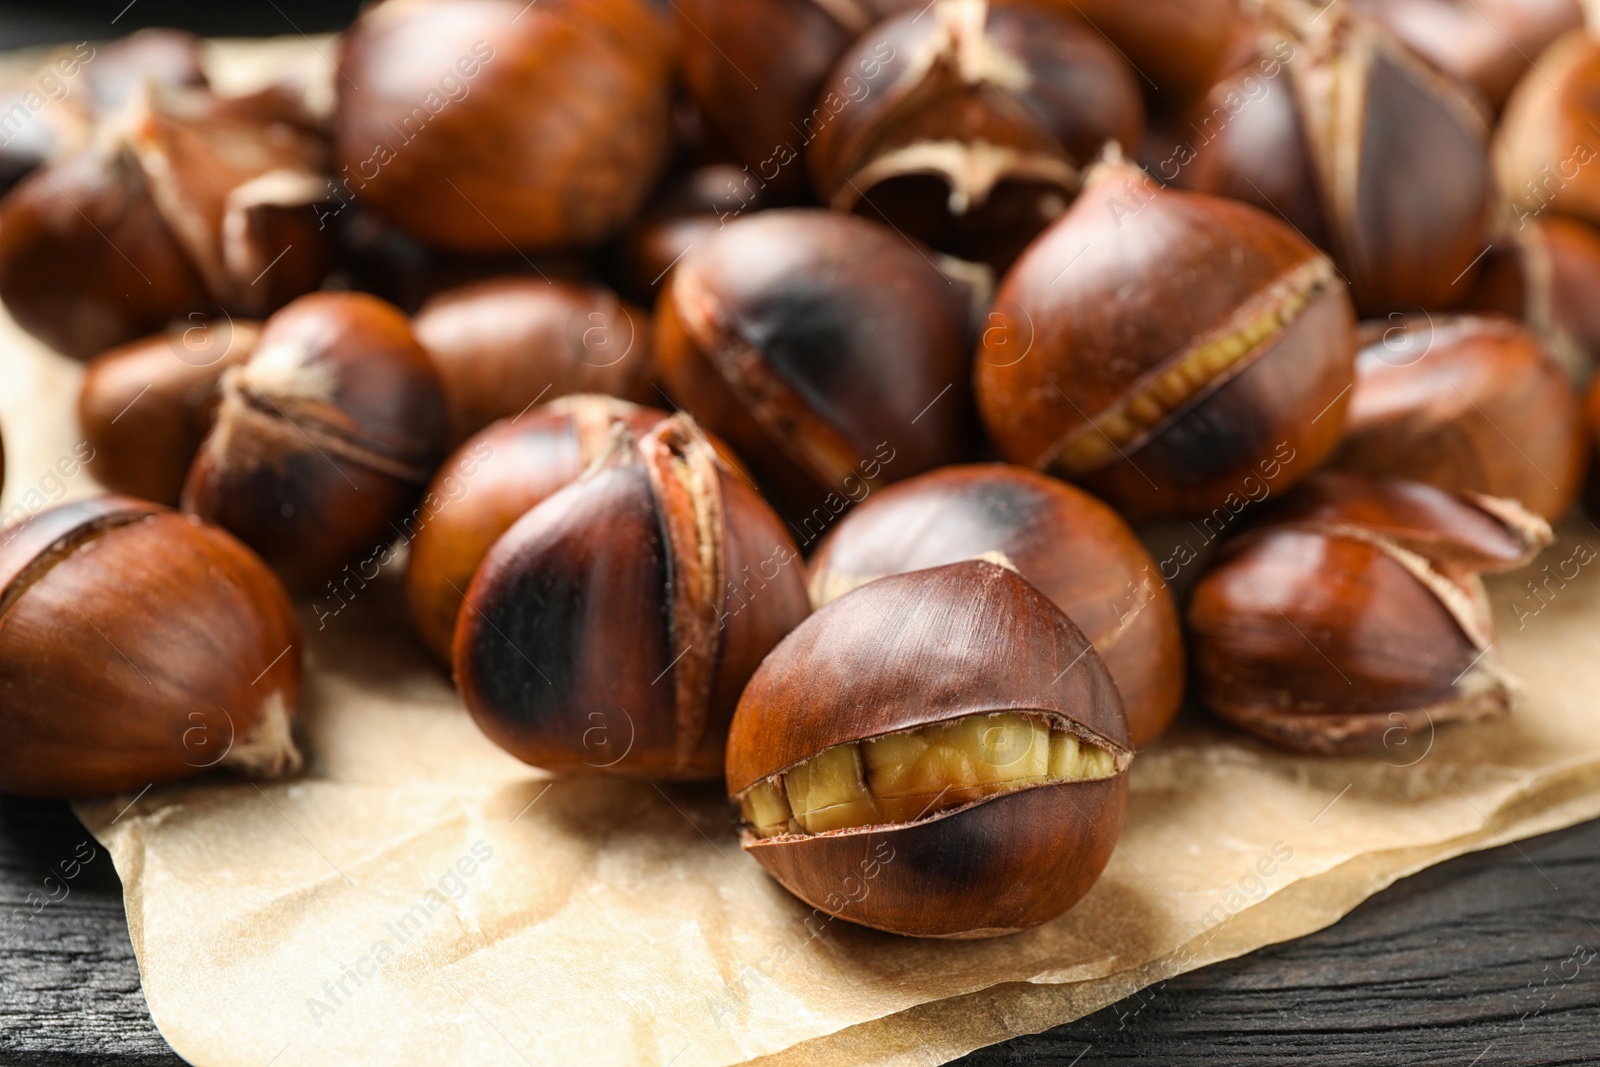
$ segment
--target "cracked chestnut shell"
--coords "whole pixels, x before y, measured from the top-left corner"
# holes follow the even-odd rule
[[[1002,281],[979,346],[974,377],[981,416],[1002,457],[1081,483],[1132,519],[1202,514],[1246,496],[1251,480],[1266,475],[1279,489],[1306,475],[1335,447],[1342,427],[1356,344],[1355,320],[1345,284],[1325,257],[1276,218],[1232,200],[1160,188],[1139,169],[1114,159],[1093,169],[1070,211],[1032,245]]]
[[[379,553],[401,533],[394,524],[416,501],[444,451],[448,432],[446,412],[437,374],[401,311],[364,294],[325,292],[302,297],[267,321],[248,361],[224,374],[218,415],[188,475],[182,495],[184,509],[227,528],[264,557],[294,591],[304,591],[327,580],[365,551]]]
[[[1126,523],[1110,507],[1080,489],[1030,469],[998,464],[946,467],[882,489],[846,515],[824,539],[809,563],[811,600],[817,608],[872,580],[951,563],[999,552],[1081,628],[1112,675],[1123,700],[1132,746],[1146,748],[1166,730],[1179,710],[1184,690],[1185,660],[1179,613],[1153,559]]]
[[[1522,218],[1515,227],[1509,227],[1486,258],[1476,286],[1465,305],[1469,309],[1496,313],[1527,322],[1575,380],[1586,380],[1600,361],[1600,302],[1592,298],[1600,289],[1600,230],[1579,220],[1552,215]]]
[[[1512,499],[1549,521],[1570,510],[1583,485],[1588,449],[1580,398],[1569,377],[1530,329],[1505,320],[1467,316],[1414,317],[1397,323],[1372,323],[1365,329],[1348,410],[1345,437],[1327,466],[1356,474],[1410,478],[1456,493],[1475,493]]]
[[[183,310],[206,306],[242,315],[261,316],[320,284],[332,260],[332,237],[318,219],[319,204],[328,194],[326,153],[317,137],[287,122],[266,120],[204,90],[150,84],[121,113],[101,126],[89,148],[29,175],[0,200],[0,297],[19,325],[59,351],[83,360],[129,340],[160,331]]]
[[[579,393],[598,393],[642,402],[653,394],[651,341],[647,314],[602,286],[522,276],[495,278],[450,289],[433,296],[418,313],[412,327],[438,369],[456,441],[465,439],[500,418],[518,415],[534,403]]]
[[[139,789],[222,767],[268,776],[294,771],[301,763],[290,733],[301,679],[300,635],[287,595],[270,570],[238,541],[217,528],[149,502],[104,495],[51,508],[5,530],[0,544],[0,791],[38,797],[76,797]]]
[[[391,223],[433,245],[458,252],[491,253],[515,249],[548,249],[599,243],[614,234],[643,203],[670,150],[670,82],[673,47],[652,5],[636,0],[547,0],[532,6],[520,0],[402,0],[368,7],[341,37],[335,133],[338,182]]]
[[[454,636],[453,661],[458,688],[475,721],[493,741],[527,763],[562,773],[617,775],[658,780],[693,780],[721,776],[727,725],[746,681],[769,650],[809,611],[799,552],[775,514],[741,476],[721,465],[711,444],[686,416],[676,414],[635,440],[626,423],[617,423],[608,452],[579,480],[548,497],[519,519],[489,550],[467,591]]]
[[[1331,251],[1362,313],[1457,306],[1471,286],[1471,271],[1486,245],[1493,187],[1488,157],[1489,124],[1480,103],[1454,80],[1434,70],[1375,23],[1335,5],[1318,12],[1293,0],[1269,3],[1256,50],[1220,79],[1203,100],[1179,114],[1171,125],[1182,142],[1159,175],[1183,188],[1239,199],[1282,216],[1310,240]]]
[[[993,4],[985,0],[938,0],[928,9],[909,11],[875,26],[844,53],[822,90],[822,117],[809,132],[807,158],[818,192],[833,208],[877,218],[952,255],[1005,269],[1036,234],[1064,211],[1079,188],[1082,168],[1097,158],[1107,140],[1137,151],[1145,121],[1136,75],[1105,37],[1079,20],[1045,7]]]
[[[659,374],[674,400],[731,444],[773,490],[778,507],[795,518],[823,514],[822,525],[872,486],[965,458],[974,442],[964,288],[941,274],[921,250],[879,223],[816,209],[766,211],[730,224],[684,255],[657,299],[655,330]]]
[[[1479,574],[1522,567],[1552,540],[1548,525],[1512,501],[1482,496],[1456,496],[1430,486],[1397,479],[1369,480],[1331,472],[1315,475],[1258,526],[1230,541],[1193,593],[1187,615],[1198,696],[1223,719],[1282,748],[1316,754],[1354,753],[1405,738],[1429,736],[1436,725],[1510,711],[1518,686],[1498,660],[1490,605]]]
[[[1502,195],[1520,217],[1534,216],[1548,209],[1600,224],[1600,176],[1596,176],[1596,125],[1600,123],[1600,42],[1581,29],[1565,35],[1538,56],[1535,65],[1514,89],[1495,134],[1493,152],[1495,173]]]
[[[728,795],[741,805],[774,780],[798,800],[791,775],[836,751],[846,752],[846,775],[827,784],[856,796],[861,816],[813,833],[798,825],[763,837],[746,817],[741,845],[793,894],[827,913],[888,932],[927,937],[983,937],[1007,933],[1051,920],[1075,904],[1098,878],[1114,848],[1126,806],[1129,745],[1120,697],[1109,673],[1081,631],[1047,597],[1007,567],[985,559],[874,580],[829,604],[799,626],[766,658],[744,692],[729,735],[727,773]],[[1106,754],[1100,771],[1088,781],[1037,773],[995,793],[969,789],[954,807],[941,807],[946,790],[902,816],[881,813],[883,787],[847,747],[984,717],[1002,732],[1017,719],[1039,723],[1041,732]],[[959,764],[985,778],[982,752],[946,760],[941,777],[966,778]]]
[[[78,397],[78,423],[93,453],[86,465],[96,480],[110,491],[173,506],[178,502],[187,473],[210,427],[220,400],[220,379],[229,368],[245,362],[259,335],[260,323],[225,319],[218,321],[197,321],[168,333],[121,346],[95,358],[88,365]]]
[[[1474,87],[1497,110],[1538,55],[1559,36],[1583,25],[1583,9],[1579,0],[1354,0],[1352,7],[1384,24],[1396,37],[1441,70]]]

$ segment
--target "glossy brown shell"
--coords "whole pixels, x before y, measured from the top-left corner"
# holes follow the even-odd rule
[[[1600,302],[1592,298],[1600,288],[1600,231],[1585,221],[1548,214],[1523,218],[1485,259],[1476,285],[1464,306],[1473,310],[1495,313],[1523,320],[1538,333],[1565,368],[1581,381],[1600,363]]]
[[[250,360],[223,379],[224,398],[217,419],[190,472],[183,494],[183,508],[229,529],[262,555],[294,590],[308,590],[334,577],[344,565],[384,551],[401,533],[393,524],[415,503],[444,450],[448,422],[436,371],[399,310],[364,294],[326,292],[303,297],[266,322]]]
[[[94,455],[86,465],[96,480],[108,490],[172,506],[177,504],[188,470],[211,424],[220,399],[219,380],[228,369],[246,360],[259,334],[260,324],[246,320],[223,320],[189,324],[187,328],[124,345],[96,357],[88,366],[78,396],[78,423]]]
[[[1131,743],[1138,749],[1151,744],[1166,730],[1179,710],[1184,690],[1185,659],[1178,609],[1154,561],[1126,523],[1108,506],[1078,488],[1027,468],[991,464],[943,468],[882,489],[846,515],[824,540],[810,562],[812,601],[820,606],[856,586],[880,577],[949,564],[995,551],[1004,555],[1029,581],[1058,605],[1093,643],[1117,685],[1124,704]]]
[[[666,492],[640,459],[659,436],[680,431],[685,420],[675,416],[632,445],[625,434],[617,439],[618,451],[580,480],[555,493],[521,517],[489,551],[470,586],[456,628],[452,656],[458,688],[475,721],[500,746],[528,763],[564,773],[617,775],[664,780],[712,778],[721,774],[727,726],[744,684],[761,659],[809,610],[799,554],[781,523],[740,474],[709,464],[708,511],[693,513],[680,491]],[[705,559],[680,556],[676,539],[697,514],[709,515],[714,573],[704,573]]]
[[[1332,468],[1363,474],[1411,478],[1457,493],[1473,492],[1516,500],[1546,519],[1557,519],[1572,507],[1582,486],[1589,455],[1579,397],[1570,378],[1529,329],[1503,320],[1469,317],[1431,317],[1375,326],[1358,358],[1345,439],[1329,463]]]
[[[733,222],[685,254],[663,289],[656,308],[657,355],[664,385],[675,401],[731,444],[773,489],[777,505],[793,516],[809,514],[832,499],[859,498],[866,483],[895,480],[966,457],[974,437],[963,291],[935,268],[926,253],[878,223],[815,209],[767,211]]]
[[[1564,36],[1537,57],[1536,70],[1515,87],[1494,138],[1494,168],[1501,192],[1520,216],[1550,210],[1600,224],[1600,177],[1596,177],[1594,124],[1600,123],[1600,104],[1596,100],[1595,86],[1600,77],[1600,43],[1580,28]]]
[[[980,413],[999,452],[1014,463],[1045,467],[1064,438],[1139,390],[1200,341],[1229,332],[1244,308],[1320,255],[1288,227],[1254,208],[1221,198],[1162,189],[1136,169],[1114,163],[1097,169],[1071,210],[1036,241],[1004,278],[980,342],[974,377]],[[1276,459],[1281,467],[1279,489],[1308,474],[1338,441],[1356,346],[1354,315],[1343,285],[1335,279],[1315,291],[1283,330],[1259,345],[1105,466],[1074,478],[1132,518],[1207,513],[1246,491],[1247,481]]]
[[[795,629],[764,661],[742,696],[728,740],[727,785],[731,796],[835,745],[974,714],[1001,711],[1033,711],[1117,754],[1119,774],[1110,779],[1064,783],[1003,794],[914,823],[758,839],[745,833],[743,846],[792,892],[814,906],[864,925],[916,936],[990,936],[1038,924],[1066,911],[1094,884],[1114,848],[1126,801],[1127,727],[1115,683],[1083,633],[1052,602],[1015,572],[989,561],[973,560],[873,581],[825,606]],[[894,853],[874,874],[859,865],[881,845]],[[871,889],[858,897],[841,884],[862,878]]]
[[[642,203],[665,160],[669,144],[669,41],[657,14],[641,0],[547,0],[532,7],[515,0],[403,0],[370,7],[341,38],[335,142],[339,177],[356,197],[404,230],[442,248],[488,254],[515,248],[542,249],[597,243],[616,231]]]
[[[287,596],[273,574],[239,542],[216,528],[142,500],[105,496],[52,508],[6,531],[0,547],[0,711],[6,742],[0,749],[0,791],[34,796],[71,797],[140,789],[221,766],[273,775],[297,768],[300,760],[289,733],[301,679],[300,635]]]

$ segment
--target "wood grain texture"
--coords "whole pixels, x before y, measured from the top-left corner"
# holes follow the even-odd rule
[[[1542,1064],[1593,1064],[1600,1052],[1600,821],[1485,852],[1461,857],[1400,882],[1325,931],[1153,986],[1084,1020],[977,1052],[960,1062],[974,1067],[1050,1063],[1084,1067],[1144,1063],[1184,1067],[1390,1064],[1489,1067]],[[0,1062],[12,1067],[181,1065],[149,1020],[126,927],[118,880],[104,848],[81,867],[66,896],[29,918],[28,894],[61,896],[54,876],[89,837],[64,804],[0,798]]]

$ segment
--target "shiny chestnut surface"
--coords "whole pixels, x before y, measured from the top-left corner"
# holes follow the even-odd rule
[[[767,211],[735,221],[689,251],[670,275],[655,308],[657,355],[664,387],[675,401],[731,444],[773,490],[775,503],[799,524],[806,517],[835,515],[870,486],[965,458],[973,443],[964,290],[935,269],[927,254],[880,224],[819,209]]]
[[[814,907],[865,926],[921,937],[990,937],[1046,922],[1068,909],[1093,885],[1111,854],[1125,812],[1129,751],[1125,720],[1114,682],[1083,634],[1050,600],[1014,572],[994,562],[974,560],[873,581],[829,604],[795,629],[764,661],[744,693],[729,736],[726,785],[737,801],[760,783],[834,747],[977,715],[1011,712],[1047,720],[1051,726],[1114,754],[1114,775],[1105,779],[1061,782],[1005,792],[923,818],[801,834],[758,837],[747,828],[741,843],[786,888]],[[841,879],[869,877],[870,893],[840,894]]]
[[[329,292],[305,296],[268,320],[248,361],[225,376],[218,415],[187,478],[182,497],[184,509],[223,526],[260,553],[294,591],[306,591],[328,581],[363,554],[380,552],[401,534],[395,524],[416,501],[444,451],[448,432],[445,406],[436,371],[399,309],[364,294]]]
[[[1077,481],[1132,518],[1203,514],[1243,498],[1262,477],[1283,488],[1308,474],[1336,445],[1341,429],[1356,345],[1355,322],[1346,287],[1329,261],[1286,225],[1253,208],[1230,200],[1160,188],[1142,171],[1114,159],[1095,168],[1074,206],[1036,241],[1003,279],[980,342],[974,376],[980,412],[992,440],[1005,458]]]
[[[607,452],[584,477],[548,497],[519,519],[491,548],[468,589],[456,626],[452,656],[458,687],[470,713],[491,739],[525,762],[569,775],[603,774],[662,780],[704,779],[721,775],[727,725],[744,684],[763,656],[808,612],[800,554],[782,524],[743,476],[723,466],[711,445],[686,416],[674,415],[636,439],[624,421],[614,425]]]
[[[877,578],[958,562],[993,552],[1000,553],[1082,629],[1111,674],[1123,699],[1131,744],[1140,749],[1157,740],[1176,716],[1184,693],[1185,659],[1178,610],[1155,562],[1125,522],[1110,507],[1080,489],[1030,469],[998,464],[946,467],[882,489],[845,516],[823,541],[810,561],[810,590],[817,607]]]
[[[106,496],[54,507],[4,531],[0,544],[0,791],[43,797],[75,797],[138,789],[220,767],[274,776],[301,765],[290,731],[301,679],[300,635],[287,596],[272,572],[240,543],[219,529],[145,501]]]

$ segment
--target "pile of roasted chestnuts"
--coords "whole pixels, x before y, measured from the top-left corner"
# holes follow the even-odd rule
[[[1526,566],[1586,496],[1600,415],[1600,138],[1600,51],[1577,0],[1349,0],[912,0],[384,0],[341,34],[331,94],[288,81],[238,96],[211,79],[199,40],[153,32],[48,56],[49,107],[29,103],[30,80],[0,87],[33,121],[0,155],[0,299],[16,324],[83,368],[75,457],[109,493],[52,507],[24,486],[0,527],[0,790],[41,797],[107,794],[207,772],[283,776],[303,766],[294,722],[306,641],[370,581],[402,580],[420,661],[451,674],[467,713],[500,748],[551,774],[726,783],[731,830],[754,859],[806,905],[868,927],[920,937],[984,937],[1034,927],[1074,906],[1113,858],[1137,757],[1186,715],[1194,744],[1279,747],[1298,760],[1361,754],[1405,733],[1512,711],[1518,688],[1499,656],[1483,574]]]

